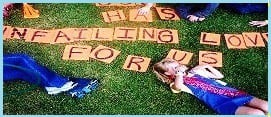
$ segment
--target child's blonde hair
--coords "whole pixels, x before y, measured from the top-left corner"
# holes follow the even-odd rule
[[[155,64],[154,63],[153,70],[153,71],[156,75],[158,79],[164,83],[169,84],[173,82],[173,80],[169,78],[172,76],[168,76],[164,73],[168,71],[168,70],[165,65],[165,63],[170,63],[175,62],[175,60],[167,58],[165,59],[164,59],[161,61]]]

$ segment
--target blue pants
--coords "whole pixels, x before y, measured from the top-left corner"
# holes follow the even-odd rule
[[[240,4],[234,3],[230,3],[232,4],[222,4],[221,7],[227,10],[230,10],[240,14],[258,13],[263,13],[268,11],[268,4],[266,3],[238,3]]]
[[[178,15],[182,18],[187,19],[187,16],[190,15],[194,15],[201,18],[206,17],[212,14],[218,7],[219,6],[224,9],[232,11],[240,14],[259,13],[263,13],[268,11],[268,5],[265,3],[227,3],[223,4],[213,3],[197,4],[193,3],[186,3],[184,4],[178,4],[177,8],[176,6],[176,11]]]
[[[44,88],[45,87],[56,87],[58,88],[62,86],[67,82],[69,81],[69,79],[59,75],[56,73],[47,68],[36,63],[37,62],[27,55],[23,54],[7,54],[9,55],[4,55],[3,58],[4,65],[3,66],[3,77],[4,81],[18,80],[22,80],[27,82],[31,84],[35,84]]]
[[[216,10],[219,5],[218,3],[210,3],[206,4],[208,3],[203,4],[187,3],[181,3],[183,4],[178,4],[177,8],[176,6],[176,11],[179,16],[184,19],[187,19],[187,16],[190,15],[194,15],[201,18],[206,17],[210,15]]]

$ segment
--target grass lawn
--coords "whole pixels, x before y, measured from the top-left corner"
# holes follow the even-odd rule
[[[243,32],[267,32],[269,28],[265,27],[258,28],[249,26],[248,22],[252,20],[262,20],[267,19],[267,14],[254,14],[242,15],[219,9],[205,21],[200,23],[191,23],[185,20],[175,21],[166,21],[160,20],[156,12],[153,13],[154,21],[150,23],[125,21],[109,23],[104,23],[101,12],[105,11],[123,9],[127,18],[129,9],[136,7],[97,7],[93,4],[34,4],[34,8],[40,10],[41,16],[36,19],[23,19],[20,5],[12,11],[11,16],[3,21],[5,25],[17,27],[26,27],[38,29],[45,29],[49,30],[54,29],[88,27],[86,28],[103,27],[109,28],[118,27],[147,27],[175,29],[178,30],[180,40],[179,44],[160,44],[144,41],[137,41],[133,42],[121,41],[103,42],[99,41],[77,42],[71,44],[89,45],[95,48],[101,44],[121,51],[121,53],[110,65],[96,60],[86,61],[66,61],[61,59],[66,44],[59,44],[51,45],[25,42],[21,40],[14,40],[4,41],[3,46],[4,54],[11,53],[25,53],[30,55],[41,64],[53,70],[62,75],[72,77],[96,78],[100,80],[100,87],[94,92],[86,96],[82,99],[74,99],[69,96],[62,94],[56,96],[48,95],[44,89],[34,86],[22,81],[10,82],[5,82],[3,88],[5,95],[14,92],[29,90],[26,92],[19,93],[3,96],[3,113],[6,114],[104,114],[201,114],[216,114],[210,109],[194,97],[186,93],[174,94],[171,92],[169,87],[161,83],[151,71],[151,66],[155,63],[166,57],[170,49],[177,49],[194,53],[193,57],[188,66],[191,67],[198,65],[198,54],[199,50],[223,52],[223,67],[219,69],[225,76],[224,81],[257,97],[267,100],[268,94],[268,82],[267,47],[261,48],[251,48],[244,50],[228,49],[223,36],[220,46],[212,46],[200,44],[199,39],[201,32],[211,32],[221,34],[228,34],[232,33],[239,34]],[[152,58],[149,69],[144,73],[129,71],[122,69],[124,62],[128,55],[134,55]]]

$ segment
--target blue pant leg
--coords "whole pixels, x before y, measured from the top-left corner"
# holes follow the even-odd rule
[[[192,7],[192,5],[190,4],[181,3],[179,4],[178,5],[175,10],[178,15],[179,16],[184,19],[188,19],[187,16],[193,14],[191,13]]]
[[[200,18],[205,17],[206,17],[210,15],[218,8],[219,4],[220,3],[207,3],[209,4],[205,4],[207,5],[202,9],[194,13],[193,15],[197,16],[198,17],[202,17]]]
[[[223,8],[229,10],[231,10],[237,13],[242,14],[257,13],[263,13],[268,11],[268,5],[265,3],[241,3],[237,4],[223,4]]]
[[[7,54],[9,55],[4,55],[3,59],[4,63],[4,70],[3,75],[4,81],[17,80],[22,80],[30,83],[31,84],[36,84],[42,87],[59,87],[63,86],[67,81],[68,83],[68,78],[63,77],[61,76],[49,69],[36,63],[36,61],[30,57],[24,54]]]

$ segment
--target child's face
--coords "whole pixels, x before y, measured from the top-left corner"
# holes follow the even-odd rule
[[[167,72],[169,72],[165,74],[168,75],[175,75],[176,72],[178,67],[180,67],[180,64],[178,62],[174,61],[175,62],[169,62],[165,64],[165,65],[168,70]]]
[[[187,74],[185,72],[188,68],[185,66],[180,64],[176,61],[172,61],[174,62],[169,62],[165,64],[164,64],[168,70],[168,71],[164,73],[167,75],[174,75],[179,71],[180,73],[180,71],[185,74]]]

